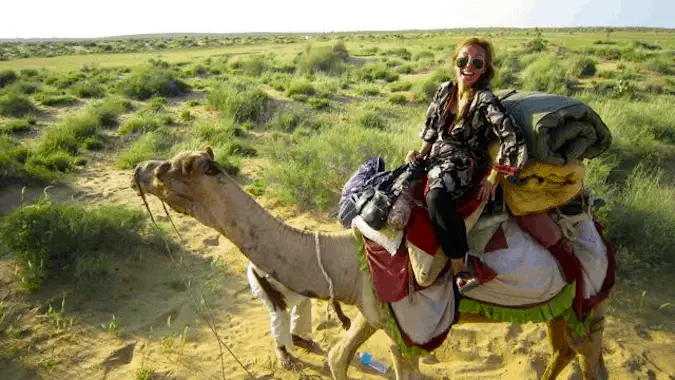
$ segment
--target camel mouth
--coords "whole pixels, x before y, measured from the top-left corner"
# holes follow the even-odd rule
[[[131,189],[135,191],[138,196],[142,196],[148,192],[147,186],[149,182],[147,172],[148,174],[149,162],[142,162],[137,164],[133,171],[133,173],[130,181],[130,185]],[[152,170],[149,171],[152,172]]]

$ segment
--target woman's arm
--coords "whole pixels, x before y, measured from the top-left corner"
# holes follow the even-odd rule
[[[496,161],[493,165],[493,170],[499,173],[509,175],[513,175],[520,171],[525,164],[528,157],[527,147],[525,137],[523,131],[514,118],[509,115],[497,97],[490,92],[481,94],[484,98],[480,107],[493,132],[500,141],[499,149]]]

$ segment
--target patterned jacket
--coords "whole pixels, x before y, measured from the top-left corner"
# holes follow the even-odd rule
[[[488,144],[496,139],[500,142],[497,160],[491,167],[503,174],[512,175],[518,172],[524,165],[528,157],[525,136],[515,120],[506,111],[499,100],[489,88],[477,90],[466,116],[460,123],[454,124],[456,113],[444,111],[453,94],[454,82],[449,81],[441,84],[438,88],[426,112],[426,120],[420,132],[420,137],[425,141],[433,143],[432,149],[429,156],[432,162],[447,159],[462,151],[469,151],[481,164],[488,156]]]

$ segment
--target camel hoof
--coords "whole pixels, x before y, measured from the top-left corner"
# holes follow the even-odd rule
[[[422,363],[430,365],[432,364],[436,364],[440,363],[440,362],[433,353],[422,358]]]

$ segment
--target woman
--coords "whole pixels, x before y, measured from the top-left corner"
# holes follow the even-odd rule
[[[423,143],[420,151],[409,151],[406,157],[408,164],[426,157],[428,164],[428,191],[426,198],[430,218],[442,250],[451,260],[452,269],[455,276],[462,269],[468,248],[465,225],[462,217],[456,209],[456,200],[474,189],[479,180],[478,175],[487,171],[491,162],[487,145],[496,138],[500,144],[497,160],[492,166],[490,172],[480,183],[479,197],[483,202],[493,198],[501,175],[513,175],[522,168],[527,158],[527,152],[524,136],[516,122],[508,115],[498,99],[490,90],[490,83],[494,75],[493,61],[494,51],[489,41],[474,37],[461,41],[457,46],[452,57],[455,67],[456,81],[448,81],[439,86],[427,110],[425,123],[420,133]]]

